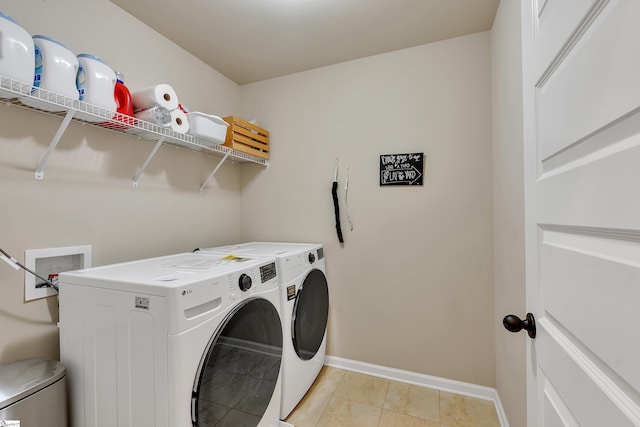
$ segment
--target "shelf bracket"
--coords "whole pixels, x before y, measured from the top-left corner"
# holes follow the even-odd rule
[[[152,159],[153,158],[164,141],[164,135],[156,143],[153,149],[143,164],[138,170],[133,179],[133,187],[136,188],[138,187],[138,181],[140,177]]]
[[[54,136],[46,152],[38,164],[35,173],[35,180],[44,180],[44,168],[51,154],[52,154],[71,121],[72,118],[75,112],[74,110],[68,110],[58,130]]]
[[[224,162],[225,162],[229,155],[227,152],[224,156],[205,180],[201,186],[200,188],[200,192],[203,193],[206,186],[211,179],[217,172]]]

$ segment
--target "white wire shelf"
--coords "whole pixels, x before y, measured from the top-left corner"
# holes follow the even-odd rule
[[[36,169],[36,179],[44,179],[43,169],[48,159],[71,121],[76,121],[92,126],[146,140],[156,142],[152,152],[134,176],[133,186],[137,187],[138,179],[161,145],[165,144],[221,158],[220,162],[201,187],[201,192],[225,160],[241,163],[249,162],[268,166],[268,160],[185,134],[176,132],[171,129],[133,117],[116,112],[110,111],[91,104],[64,96],[57,93],[34,87],[30,84],[11,79],[0,75],[0,102],[10,106],[14,106],[64,118],[47,151]]]

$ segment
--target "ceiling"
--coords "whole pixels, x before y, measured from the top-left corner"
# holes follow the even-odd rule
[[[111,1],[240,85],[351,60],[483,31],[491,29],[499,0],[180,0],[111,0]]]

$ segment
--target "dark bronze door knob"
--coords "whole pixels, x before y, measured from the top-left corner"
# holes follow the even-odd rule
[[[504,317],[503,321],[503,325],[508,331],[513,332],[518,332],[523,329],[527,331],[530,338],[536,338],[536,327],[534,315],[531,313],[527,313],[525,321],[521,319],[515,315],[508,315]]]

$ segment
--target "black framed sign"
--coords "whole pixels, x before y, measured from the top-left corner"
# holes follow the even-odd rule
[[[397,185],[423,185],[424,163],[424,153],[406,153],[404,154],[390,154],[380,155],[380,186]]]

